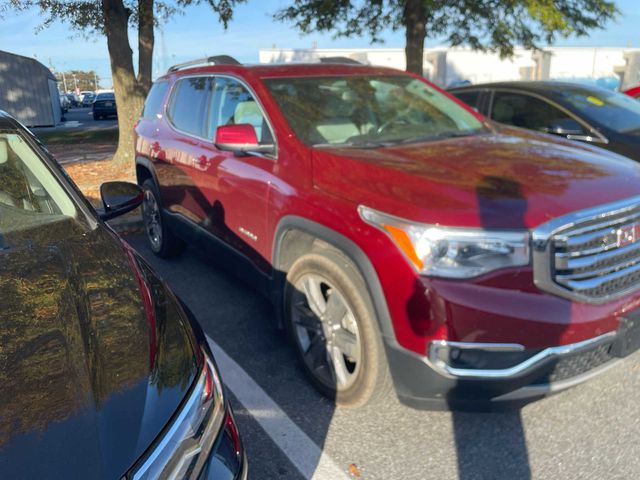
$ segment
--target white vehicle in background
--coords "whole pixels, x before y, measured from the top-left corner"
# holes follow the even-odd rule
[[[86,92],[81,92],[81,94],[82,104],[81,102],[82,107],[90,107],[95,99],[95,93],[91,91],[84,91]]]

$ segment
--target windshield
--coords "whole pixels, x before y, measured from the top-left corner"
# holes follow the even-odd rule
[[[112,93],[101,93],[97,95],[96,100],[113,100],[115,99],[115,95]]]
[[[619,133],[635,135],[640,135],[640,102],[626,95],[620,93],[597,89],[573,89],[560,92],[560,99],[582,114],[588,120],[603,125]]]
[[[379,146],[471,134],[484,129],[482,122],[469,112],[424,82],[405,75],[392,76],[368,76],[281,78],[267,79],[265,82],[291,127],[302,142],[316,146]]]
[[[21,136],[15,133],[0,133],[0,250],[52,237],[52,228],[59,227],[64,230],[70,223],[77,224],[78,212],[74,203],[43,162]]]

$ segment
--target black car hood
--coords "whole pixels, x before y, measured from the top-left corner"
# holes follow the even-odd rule
[[[154,303],[155,317],[146,315],[139,284],[130,259],[123,246],[105,227],[87,228],[72,220],[64,220],[29,233],[27,241],[6,236],[0,243],[0,478],[90,478],[119,479],[148,448],[183,400],[198,371],[192,334],[182,319],[177,306],[161,283],[142,265]]]

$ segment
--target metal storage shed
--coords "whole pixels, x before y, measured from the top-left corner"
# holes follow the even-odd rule
[[[55,77],[49,69],[35,59],[0,51],[0,108],[13,116],[28,127],[53,126],[61,122],[61,113],[59,93]]]

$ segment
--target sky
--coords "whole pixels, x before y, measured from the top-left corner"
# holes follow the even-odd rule
[[[181,14],[172,17],[156,30],[156,42],[154,56],[154,76],[159,76],[171,65],[185,60],[218,54],[229,54],[246,63],[257,63],[259,48],[310,48],[313,44],[320,48],[365,48],[371,46],[368,38],[333,39],[331,34],[300,35],[291,24],[276,22],[271,18],[274,11],[290,2],[286,0],[251,0],[246,4],[238,6],[226,32],[208,6],[189,7]],[[57,71],[80,70],[95,70],[102,81],[103,86],[110,86],[111,79],[106,41],[103,37],[84,38],[69,30],[68,25],[59,23],[37,32],[41,19],[36,12],[8,14],[0,22],[0,49],[14,53],[35,58]],[[640,0],[617,0],[616,4],[622,13],[616,21],[609,22],[602,30],[596,30],[588,37],[559,40],[557,46],[640,47]],[[382,35],[385,43],[377,46],[388,48],[402,48],[404,44],[404,33],[387,31]],[[444,45],[440,39],[427,39],[425,46],[430,47]],[[134,50],[137,40],[134,32],[130,32],[130,41]]]

